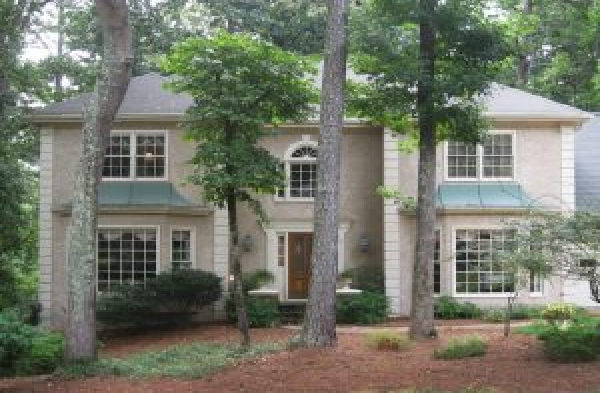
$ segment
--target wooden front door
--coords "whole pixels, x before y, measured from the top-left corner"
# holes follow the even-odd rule
[[[311,271],[311,266],[313,239],[313,233],[288,233],[288,299],[308,299],[309,284]]]

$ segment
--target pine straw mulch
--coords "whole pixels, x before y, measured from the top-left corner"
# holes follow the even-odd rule
[[[577,364],[559,364],[547,362],[543,358],[539,344],[534,337],[514,334],[507,339],[502,336],[501,329],[466,330],[448,326],[441,329],[439,338],[430,342],[415,343],[407,352],[376,351],[365,347],[363,333],[343,333],[339,335],[339,345],[331,350],[301,349],[281,352],[241,363],[200,380],[150,379],[135,379],[120,377],[95,377],[70,380],[61,380],[50,377],[19,378],[0,381],[0,391],[22,393],[75,392],[137,392],[141,393],[218,392],[400,392],[424,390],[438,392],[470,391],[535,393],[540,392],[600,392],[600,362]],[[237,332],[231,326],[211,325],[168,331],[154,332],[135,336],[109,339],[101,352],[101,356],[118,357],[137,352],[164,348],[177,344],[196,341],[229,342],[238,340]],[[488,354],[483,357],[450,361],[433,360],[432,352],[450,337],[474,333],[486,336],[490,344]],[[286,328],[252,329],[252,339],[256,342],[288,339],[297,332]]]

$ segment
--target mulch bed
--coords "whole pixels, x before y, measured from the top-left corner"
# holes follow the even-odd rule
[[[547,362],[543,359],[539,344],[533,336],[513,335],[507,339],[502,336],[500,329],[468,330],[443,329],[438,340],[414,344],[407,352],[391,352],[371,350],[364,346],[364,334],[339,334],[339,346],[331,350],[299,349],[278,353],[239,364],[200,380],[138,379],[111,377],[97,377],[66,381],[43,377],[0,380],[0,391],[24,393],[69,392],[138,392],[142,393],[221,392],[387,392],[413,388],[433,388],[447,393],[465,388],[485,387],[494,392],[561,392],[589,392],[600,387],[600,362],[576,364],[559,364]],[[168,331],[157,332],[129,337],[110,339],[101,351],[101,356],[120,356],[146,350],[163,348],[180,343],[199,341],[231,342],[238,339],[237,333],[231,326],[211,325]],[[451,361],[433,360],[433,350],[452,336],[477,333],[487,337],[491,345],[485,357]],[[287,339],[297,332],[288,329],[254,329],[251,336],[255,342]]]

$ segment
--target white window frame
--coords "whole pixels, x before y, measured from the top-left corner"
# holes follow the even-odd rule
[[[444,286],[442,265],[443,255],[443,243],[442,228],[437,227],[434,232],[435,237],[435,232],[439,238],[439,248],[438,252],[439,260],[440,282],[439,281],[440,290],[436,293],[434,288],[434,297],[438,297],[443,295],[444,291],[443,292]],[[433,284],[435,284],[435,258],[433,259],[434,271],[434,280]],[[435,252],[435,243],[434,245],[434,254]],[[434,241],[436,240],[434,237]]]
[[[170,267],[173,271],[173,234],[176,231],[190,231],[190,263],[191,261],[190,269],[197,269],[196,239],[196,232],[195,227],[185,226],[171,226],[169,233],[169,255]]]
[[[317,165],[317,158],[300,158],[292,157],[292,154],[298,149],[304,147],[310,147],[315,148],[318,152],[318,143],[305,138],[301,141],[295,142],[289,146],[284,155],[283,161],[286,180],[285,179],[286,184],[283,197],[279,195],[279,190],[274,195],[274,200],[282,202],[314,202],[314,197],[292,197],[290,194],[290,178],[291,164],[300,164],[304,163],[306,164],[313,163]]]
[[[111,131],[111,137],[113,134],[124,135],[130,135],[130,177],[102,177],[102,181],[141,181],[145,182],[150,181],[168,181],[169,165],[169,132],[166,130],[121,130],[117,129]],[[163,177],[136,177],[136,162],[137,136],[139,135],[163,135],[165,142],[164,150],[165,154],[164,175]]]
[[[465,225],[453,226],[451,227],[452,235],[452,266],[451,271],[452,297],[459,298],[503,298],[514,297],[515,293],[514,292],[492,293],[464,293],[456,291],[456,232],[459,230],[504,230],[509,229],[505,226],[491,224],[493,225],[485,225],[473,226]]]
[[[162,272],[161,257],[161,242],[162,244],[160,225],[98,225],[96,229],[154,229],[156,232],[156,275],[158,275]],[[95,237],[96,252],[95,259],[95,263],[96,273],[95,282],[96,292],[98,293],[98,272],[98,236],[96,230]],[[68,228],[67,230],[67,236],[68,234]]]
[[[512,169],[513,177],[487,177],[483,176],[483,145],[480,143],[476,145],[476,158],[477,164],[475,177],[449,177],[448,152],[448,141],[444,141],[443,156],[443,160],[444,180],[450,182],[491,182],[514,181],[516,180],[516,170],[517,166],[516,151],[516,130],[492,130],[487,133],[489,135],[511,135],[512,145]]]

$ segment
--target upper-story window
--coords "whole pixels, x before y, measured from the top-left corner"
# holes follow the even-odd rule
[[[135,179],[156,180],[164,180],[167,176],[167,148],[166,133],[163,131],[112,131],[106,152],[102,174],[104,179],[114,179],[131,180]]]
[[[314,199],[317,183],[317,162],[318,148],[316,142],[308,141],[305,141],[291,146],[288,150],[284,158],[284,169],[286,173],[287,184],[285,188],[278,190],[277,198],[281,200],[304,200],[308,201]]]
[[[448,141],[446,145],[446,178],[449,180],[512,180],[514,177],[514,133],[510,132],[491,132],[482,143],[477,145],[460,142]]]

